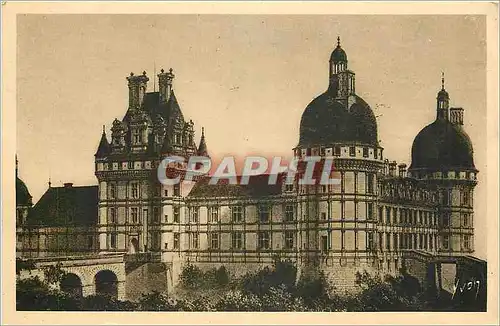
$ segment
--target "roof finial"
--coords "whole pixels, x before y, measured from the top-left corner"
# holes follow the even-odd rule
[[[202,127],[202,137],[204,137],[204,127]]]
[[[16,178],[18,175],[18,162],[17,153],[15,156],[15,163],[16,165],[15,164]]]
[[[103,129],[103,134],[105,134],[105,125],[101,126],[103,127],[102,131]]]
[[[337,39],[337,46],[340,47],[341,46],[340,43],[340,36],[338,36]]]
[[[49,175],[48,185],[50,189],[51,187],[51,177]]]
[[[445,88],[445,82],[444,71],[442,71],[442,81],[441,79],[442,83],[442,90],[446,89]]]

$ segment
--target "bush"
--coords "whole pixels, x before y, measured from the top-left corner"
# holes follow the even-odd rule
[[[203,283],[204,278],[204,274],[199,267],[195,266],[191,264],[187,264],[183,269],[180,275],[180,281],[183,286],[187,288],[195,288],[201,286]]]
[[[223,266],[220,267],[220,268],[216,270],[215,275],[215,280],[218,285],[225,285],[229,283],[229,276],[227,271],[225,267]]]

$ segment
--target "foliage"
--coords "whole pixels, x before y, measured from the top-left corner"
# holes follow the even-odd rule
[[[25,270],[30,271],[36,268],[35,264],[33,260],[26,260],[18,258],[16,258],[16,275],[19,275],[22,270]]]
[[[423,304],[419,296],[417,296],[413,289],[406,289],[405,285],[409,282],[404,276],[396,278],[387,275],[383,280],[380,276],[373,276],[366,272],[356,274],[356,283],[362,290],[358,298],[355,298],[355,302],[351,302],[351,308],[355,311],[418,311],[423,309]]]
[[[215,280],[218,285],[227,285],[229,282],[229,275],[225,267],[223,266],[220,267],[220,268],[215,271]]]
[[[249,293],[260,295],[263,295],[268,292],[272,288],[276,288],[283,286],[288,291],[292,291],[295,287],[295,281],[297,273],[297,269],[293,263],[289,261],[276,260],[272,268],[267,266],[255,273],[248,273],[244,275],[241,281],[241,286],[243,290]]]
[[[187,264],[182,270],[180,275],[181,285],[186,288],[191,289],[205,287],[224,286],[229,284],[230,280],[228,272],[224,266],[219,267],[218,269],[214,268],[204,272],[198,267],[192,264]]]
[[[313,275],[304,272],[296,284],[297,269],[292,262],[276,260],[273,266],[264,268],[254,273],[248,273],[239,280],[232,283],[225,267],[216,268],[204,272],[196,266],[186,265],[181,274],[181,284],[188,289],[188,295],[181,299],[163,293],[155,292],[142,296],[137,302],[121,301],[103,296],[88,296],[84,298],[78,298],[54,289],[51,285],[61,280],[64,275],[59,266],[53,266],[44,271],[45,278],[32,277],[25,279],[17,278],[17,310],[107,311],[276,311],[406,311],[435,310],[436,306],[431,306],[425,292],[421,289],[417,280],[404,273],[398,277],[373,275],[366,272],[356,274],[357,293],[340,293],[330,285],[325,274]],[[454,309],[451,305],[436,307],[441,310]],[[210,293],[201,297],[199,293]],[[18,264],[23,268],[30,265]]]
[[[45,281],[49,284],[59,284],[59,282],[68,274],[62,269],[62,265],[63,264],[59,263],[58,264],[49,266],[44,268],[44,273]]]

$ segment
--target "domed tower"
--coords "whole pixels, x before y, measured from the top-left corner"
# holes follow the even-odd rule
[[[21,226],[25,224],[29,211],[32,206],[32,197],[25,183],[19,178],[18,173],[18,165],[17,154],[16,156],[16,225]]]
[[[373,265],[375,252],[375,237],[377,202],[377,176],[383,168],[382,149],[378,142],[376,118],[369,105],[356,93],[354,72],[348,69],[347,55],[338,40],[337,45],[330,56],[329,67],[329,84],[327,90],[316,98],[306,107],[301,118],[299,143],[294,150],[295,157],[301,159],[312,156],[319,156],[325,158],[333,158],[335,172],[340,180],[340,185],[299,185],[298,212],[304,224],[301,246],[307,254],[302,258],[311,266],[326,268],[330,274],[340,270],[334,266],[341,266],[366,268]]]
[[[411,152],[412,162],[408,171],[411,176],[437,188],[440,195],[440,204],[438,213],[440,217],[440,239],[439,250],[443,253],[453,254],[473,253],[473,191],[477,182],[476,178],[478,171],[475,167],[473,159],[473,149],[471,141],[463,127],[463,108],[450,108],[450,98],[448,93],[445,89],[443,75],[441,90],[437,94],[436,120],[421,130],[414,139]]]

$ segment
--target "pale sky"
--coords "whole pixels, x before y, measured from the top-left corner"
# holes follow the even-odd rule
[[[212,155],[256,153],[290,156],[298,142],[300,117],[307,104],[328,87],[328,60],[339,36],[348,56],[349,68],[356,73],[356,92],[371,105],[378,119],[379,138],[386,158],[409,164],[411,145],[418,131],[435,119],[435,99],[441,83],[441,71],[445,72],[447,89],[453,106],[463,107],[465,111],[465,128],[474,146],[476,166],[480,171],[475,197],[476,255],[486,257],[484,232],[486,228],[486,188],[485,179],[486,159],[486,20],[479,16],[391,16],[171,15],[22,15],[18,16],[17,95],[17,150],[21,178],[25,181],[36,202],[47,188],[49,175],[55,187],[69,181],[79,185],[97,184],[94,174],[94,156],[104,124],[108,134],[113,118],[122,119],[128,104],[127,75],[146,70],[150,78],[149,91],[153,91],[153,70],[173,68],[175,75],[174,88],[185,118],[194,120],[198,141],[201,127],[205,127],[208,149]]]

